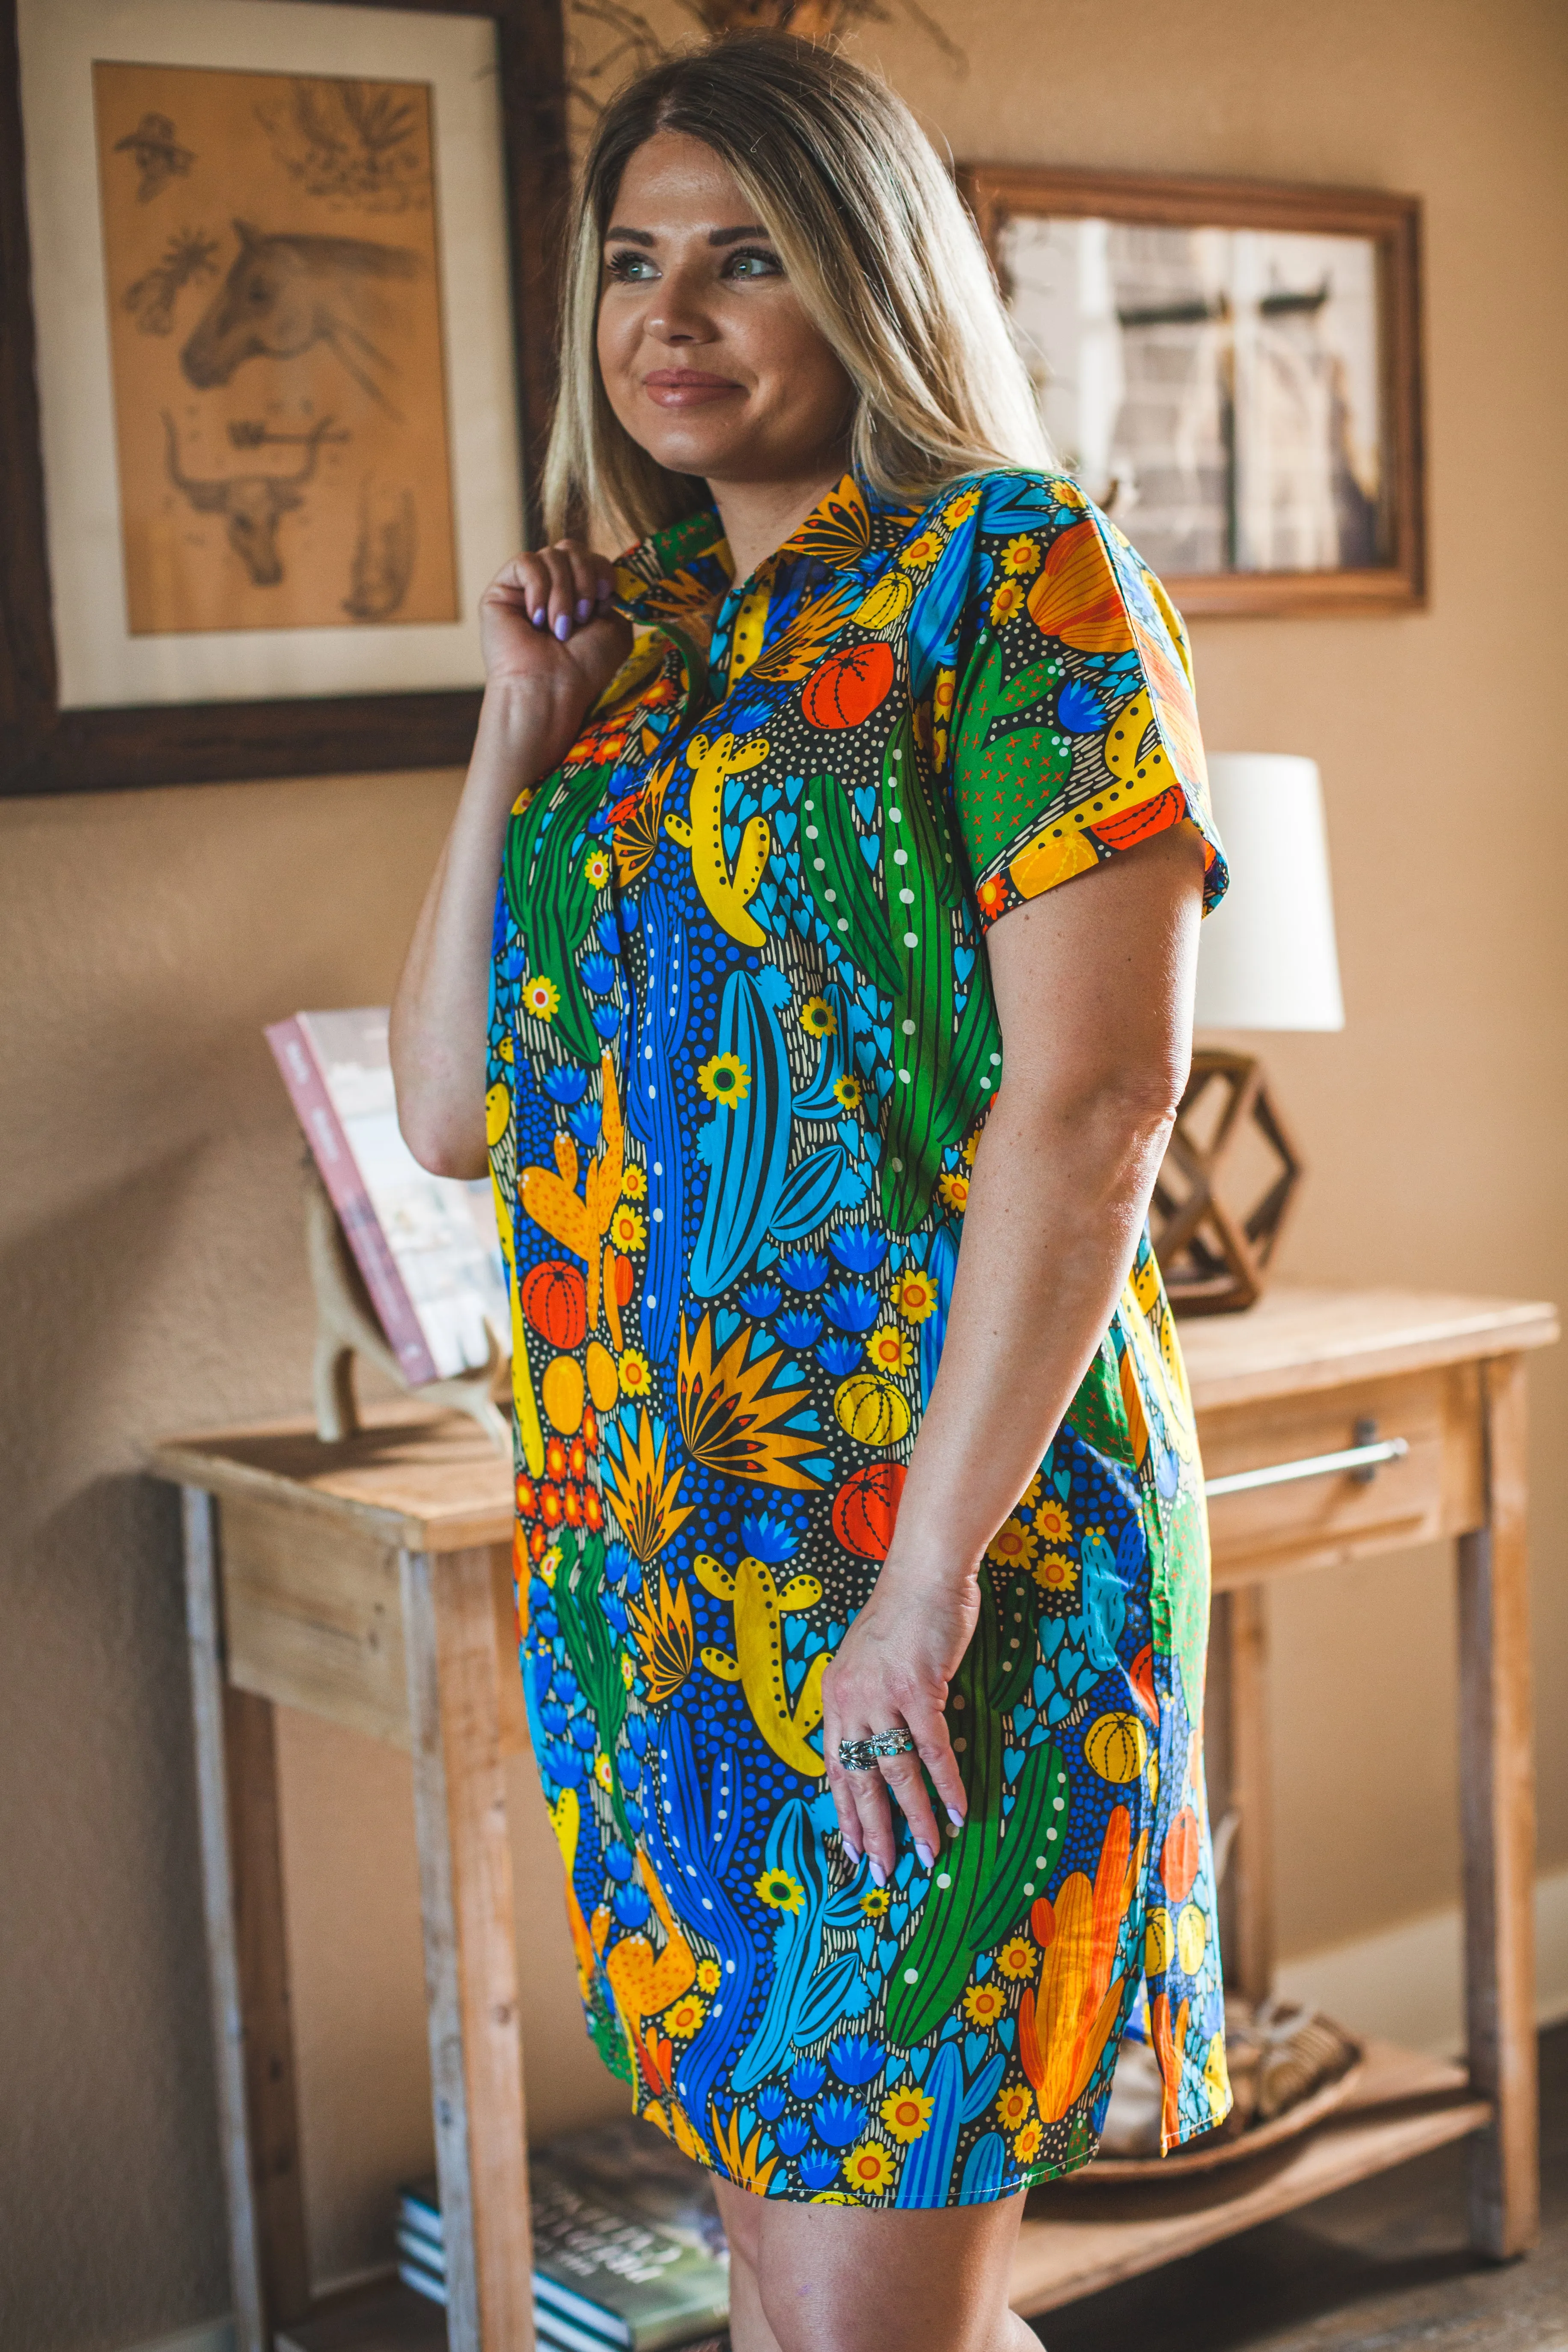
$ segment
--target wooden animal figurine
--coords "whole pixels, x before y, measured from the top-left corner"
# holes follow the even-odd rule
[[[403,1391],[432,1406],[465,1412],[479,1424],[497,1449],[510,1463],[512,1448],[510,1419],[506,1405],[505,1363],[490,1334],[487,1363],[464,1373],[410,1388],[384,1337],[365,1285],[330,1198],[312,1165],[305,1170],[306,1252],[318,1313],[311,1389],[318,1436],[324,1443],[339,1443],[361,1431],[353,1371],[356,1355],[374,1365]]]

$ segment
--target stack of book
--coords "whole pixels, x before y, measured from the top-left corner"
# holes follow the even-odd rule
[[[542,2344],[570,2352],[664,2352],[704,2340],[716,2352],[728,2317],[728,2252],[707,2175],[682,2157],[653,2128],[628,2117],[567,2137],[534,2152],[530,2166],[534,2256],[534,2324]],[[440,2304],[446,2302],[446,2254],[437,2184],[430,2178],[401,2189],[397,2221],[398,2272],[405,2284]]]
[[[510,1309],[489,1181],[437,1178],[416,1164],[399,1130],[388,1041],[389,1012],[384,1007],[299,1013],[265,1033],[403,1377],[412,1388],[484,1365],[491,1334],[501,1357],[511,1353]]]

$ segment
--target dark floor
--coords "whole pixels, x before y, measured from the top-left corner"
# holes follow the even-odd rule
[[[1464,2147],[1448,2147],[1135,2281],[1044,2316],[1035,2324],[1049,2352],[1568,2352],[1568,2024],[1542,2037],[1542,2233],[1540,2246],[1523,2261],[1501,2266],[1481,2262],[1465,2244]]]

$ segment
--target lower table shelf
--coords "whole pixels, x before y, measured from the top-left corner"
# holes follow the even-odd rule
[[[1361,2077],[1345,2105],[1300,2140],[1190,2180],[1094,2186],[1091,2173],[1036,2191],[1029,2200],[1015,2263],[1011,2298],[1016,2310],[1029,2315],[1058,2307],[1288,2211],[1483,2127],[1490,2120],[1490,2104],[1472,2095],[1462,2067],[1372,2041]]]
[[[367,2290],[279,2331],[274,2339],[275,2352],[447,2352],[448,2339],[444,2309],[395,2280]]]
[[[1033,2315],[1059,2306],[1301,2206],[1482,2127],[1491,2119],[1489,2103],[1471,2095],[1463,2068],[1373,2041],[1355,2090],[1342,2107],[1298,2141],[1191,2180],[1095,2186],[1090,2176],[1040,2189],[1030,2197],[1015,2262],[1011,2298],[1016,2310]],[[441,2309],[407,2289],[390,2284],[286,2328],[276,2339],[277,2352],[445,2352],[447,2331]]]

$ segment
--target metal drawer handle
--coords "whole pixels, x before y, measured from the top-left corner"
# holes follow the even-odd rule
[[[1353,1431],[1357,1442],[1349,1448],[1211,1479],[1205,1482],[1206,1499],[1319,1477],[1349,1474],[1360,1483],[1370,1483],[1379,1465],[1405,1458],[1410,1448],[1404,1438],[1376,1439],[1374,1422],[1358,1421]]]

